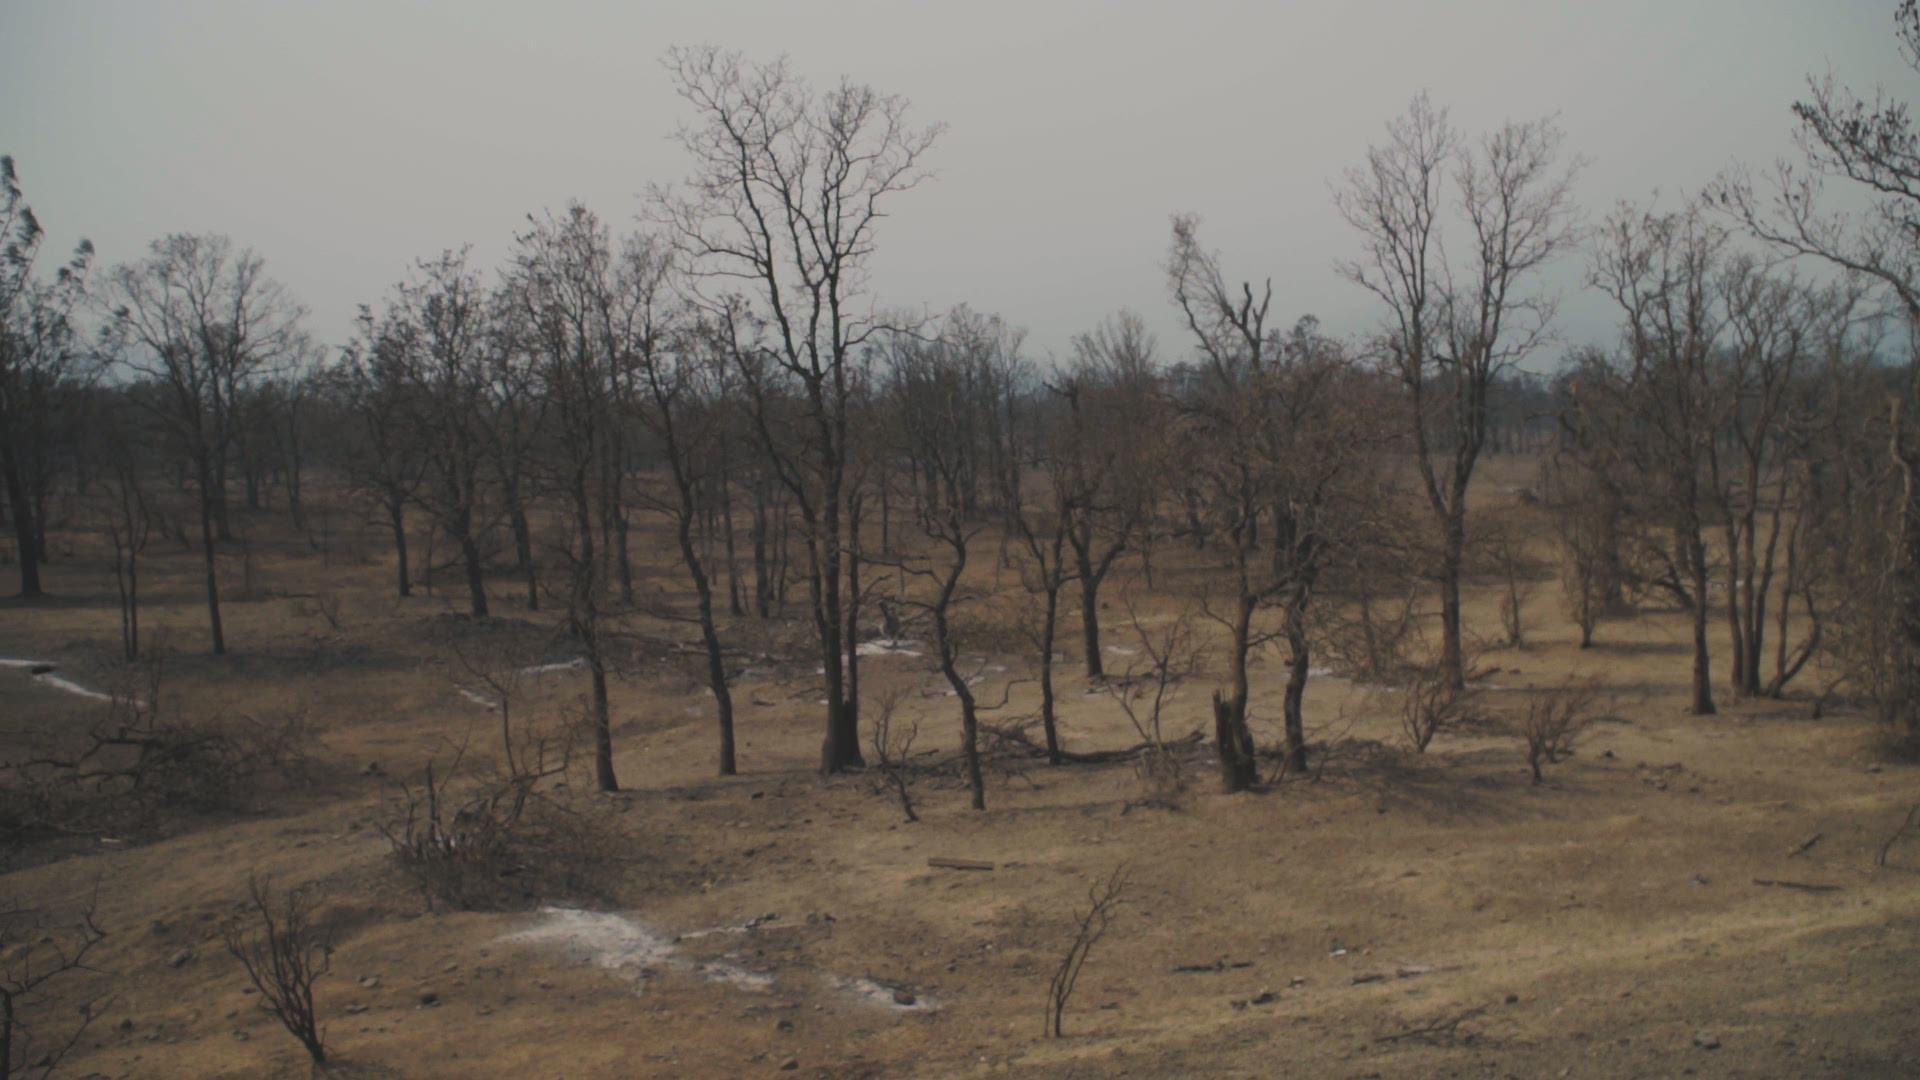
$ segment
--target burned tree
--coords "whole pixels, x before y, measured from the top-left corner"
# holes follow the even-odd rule
[[[724,294],[747,297],[762,333],[734,335],[735,357],[760,449],[801,514],[811,614],[825,671],[827,712],[820,767],[829,774],[861,763],[856,701],[847,692],[845,622],[849,541],[847,467],[851,456],[848,413],[853,353],[876,329],[858,308],[878,225],[894,195],[915,187],[927,174],[921,161],[942,129],[910,125],[907,101],[846,80],[820,92],[792,73],[783,61],[758,66],[728,52],[710,47],[672,50],[665,61],[696,117],[680,130],[680,141],[695,162],[682,195],[662,195],[659,205],[687,259],[699,294],[711,305],[725,306]]]
[[[1379,343],[1390,374],[1401,386],[1420,481],[1440,539],[1435,571],[1441,597],[1441,665],[1455,689],[1464,688],[1460,588],[1468,539],[1467,494],[1490,431],[1489,397],[1497,379],[1548,340],[1555,304],[1551,295],[1529,291],[1542,268],[1576,242],[1571,187],[1581,161],[1564,161],[1562,132],[1550,119],[1510,124],[1468,145],[1424,94],[1416,98],[1405,116],[1389,124],[1387,143],[1369,148],[1365,165],[1351,170],[1335,201],[1340,213],[1363,239],[1364,256],[1341,265],[1342,276],[1375,294],[1387,312]],[[1443,241],[1450,203],[1465,227],[1468,256],[1450,265]],[[1458,191],[1451,201],[1446,190],[1449,180]]]
[[[1155,357],[1156,341],[1138,315],[1124,311],[1074,339],[1074,360],[1056,388],[1066,407],[1063,429],[1056,435],[1056,480],[1065,514],[1066,538],[1073,562],[1073,580],[1078,581],[1085,667],[1089,678],[1104,677],[1098,595],[1117,558],[1134,546],[1151,523],[1154,493],[1159,485],[1156,430],[1160,403]]]
[[[41,281],[33,270],[45,233],[24,198],[11,157],[0,156],[0,468],[20,571],[20,596],[33,598],[42,594],[39,570],[45,556],[47,500],[58,463],[60,443],[72,443],[73,384],[83,375],[84,351],[79,345],[74,312],[84,297],[93,250],[89,242],[81,240],[70,260],[56,271],[52,281]]]
[[[1710,561],[1706,537],[1712,500],[1711,458],[1726,423],[1727,400],[1717,380],[1715,352],[1725,315],[1713,292],[1727,241],[1726,233],[1694,211],[1665,214],[1624,206],[1606,224],[1594,256],[1592,279],[1623,311],[1623,353],[1616,379],[1627,400],[1620,414],[1634,418],[1627,436],[1635,474],[1645,481],[1661,523],[1670,531],[1681,593],[1692,616],[1693,660],[1691,711],[1696,715],[1714,714],[1708,641]]]
[[[549,405],[554,434],[550,464],[571,517],[570,582],[566,620],[569,634],[579,644],[589,672],[596,781],[603,792],[619,789],[613,765],[608,675],[611,658],[602,595],[608,562],[596,554],[596,526],[621,514],[616,494],[625,484],[621,460],[613,443],[624,366],[654,331],[660,301],[658,271],[639,255],[618,266],[608,230],[588,208],[573,203],[561,217],[532,218],[532,228],[521,236],[506,286],[524,316],[528,337],[524,344],[533,353]]]
[[[1356,368],[1337,345],[1318,334],[1316,321],[1304,318],[1287,336],[1267,327],[1272,286],[1229,288],[1216,255],[1199,245],[1196,218],[1176,216],[1168,268],[1171,292],[1193,336],[1199,360],[1180,397],[1181,435],[1192,449],[1185,467],[1202,492],[1212,531],[1226,542],[1231,564],[1231,592],[1224,610],[1209,602],[1203,610],[1231,635],[1226,664],[1230,687],[1213,698],[1223,786],[1228,791],[1244,790],[1258,781],[1255,747],[1248,721],[1250,654],[1263,643],[1284,635],[1290,653],[1284,717],[1288,770],[1305,771],[1307,759],[1302,702],[1312,663],[1308,613],[1331,552],[1347,542],[1355,507],[1364,503],[1371,475],[1365,389]],[[1283,609],[1278,630],[1259,626],[1255,614],[1272,604]]]
[[[113,344],[124,369],[154,384],[154,393],[142,396],[189,465],[198,500],[211,645],[216,656],[227,651],[220,613],[217,542],[226,537],[226,480],[229,460],[241,427],[240,406],[248,388],[306,346],[298,327],[302,312],[282,286],[265,276],[263,260],[249,249],[236,252],[227,237],[177,234],[152,242],[146,258],[114,268],[108,287],[113,306]]]

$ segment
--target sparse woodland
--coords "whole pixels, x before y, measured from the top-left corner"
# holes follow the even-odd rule
[[[1235,227],[1177,212],[1169,220],[1164,299],[1182,332],[1161,340],[1125,309],[1042,356],[1016,325],[968,307],[894,311],[873,301],[887,218],[913,214],[945,129],[853,81],[818,85],[715,48],[674,48],[664,70],[682,101],[685,174],[628,207],[535,209],[497,267],[464,246],[371,281],[350,342],[327,342],[243,238],[175,234],[116,266],[83,244],[62,262],[31,211],[31,161],[0,169],[0,470],[10,599],[0,606],[0,1075],[969,1074],[977,1058],[1021,1075],[1176,1074],[1209,1056],[1258,1071],[1293,1051],[1249,1051],[1218,1025],[1292,1015],[1337,1049],[1308,1070],[1417,1074],[1501,1059],[1522,1076],[1586,1056],[1589,1029],[1620,1054],[1605,1072],[1672,1069],[1612,988],[1665,943],[1567,962],[1539,914],[1582,942],[1630,927],[1641,889],[1747,890],[1736,917],[1757,928],[1784,902],[1843,895],[1848,917],[1793,931],[1875,953],[1886,999],[1864,1010],[1855,1048],[1825,1045],[1847,1076],[1920,1069],[1909,975],[1920,851],[1920,140],[1904,101],[1816,79],[1795,112],[1801,157],[1774,169],[1735,167],[1693,192],[1581,208],[1583,158],[1551,118],[1464,131],[1424,94],[1332,185],[1352,254],[1334,270],[1371,298],[1370,325],[1327,326],[1211,244]],[[1714,1002],[1686,1047],[1762,1074],[1817,1072],[1780,1003]],[[1576,265],[1618,312],[1609,340],[1568,341],[1548,268]],[[715,1026],[625,1043],[607,978]],[[501,958],[534,916],[576,921],[538,977]],[[1598,800],[1696,795],[1713,826]],[[1578,1000],[1580,1021],[1508,1019],[1540,994]],[[1920,9],[1904,0],[1890,41],[1920,67]],[[1705,874],[1669,834],[1757,867]],[[417,1059],[401,1054],[397,1010],[433,1029]],[[566,1029],[571,1001],[592,1013],[576,1046],[526,1033]],[[1500,832],[1579,820],[1550,845]],[[1759,979],[1752,965],[1710,966],[1716,986]]]

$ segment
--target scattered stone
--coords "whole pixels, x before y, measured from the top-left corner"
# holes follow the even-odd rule
[[[1519,1003],[1519,995],[1510,993],[1505,998],[1505,1003],[1510,1005]]]
[[[172,955],[168,961],[168,967],[176,969],[181,968],[193,959],[193,953],[189,950],[180,950]]]
[[[368,1011],[368,1006],[362,1003],[352,1003],[345,1007],[344,1012],[348,1015],[358,1015]]]
[[[380,984],[380,980],[378,975],[367,975],[359,978],[358,982],[361,987],[369,989],[376,989]]]
[[[1706,1031],[1699,1031],[1693,1037],[1693,1045],[1704,1050],[1716,1050],[1720,1048],[1721,1042],[1717,1037]]]
[[[780,1071],[793,1071],[798,1069],[799,1065],[798,1059],[794,1057],[788,1057],[782,1061],[779,1067]]]
[[[776,1030],[782,1033],[792,1033],[795,1029],[794,1023],[789,1019],[782,1018],[776,1024]]]
[[[131,1018],[124,1018],[117,1026],[121,1032],[131,1032],[134,1027],[134,1023]]]
[[[420,1006],[426,1008],[437,1007],[442,1003],[440,996],[437,992],[430,990],[420,992],[418,1000]]]
[[[896,988],[892,994],[892,998],[895,1004],[903,1006],[911,1006],[915,1004],[917,1000],[914,994],[904,989]]]

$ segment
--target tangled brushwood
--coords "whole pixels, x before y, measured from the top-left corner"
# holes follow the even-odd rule
[[[467,766],[465,747],[458,748],[444,767],[430,760],[417,782],[400,784],[398,814],[381,826],[394,858],[429,905],[465,910],[521,909],[543,899],[591,897],[599,888],[600,872],[607,860],[589,808],[576,805],[562,779],[571,763],[570,741],[553,745],[537,740],[522,744],[512,766],[490,771]]]
[[[163,811],[230,812],[248,809],[268,783],[299,784],[310,780],[314,737],[304,712],[194,716],[163,694],[159,663],[148,663],[141,693],[115,693],[96,723],[80,732],[42,730],[19,734],[17,744],[30,748],[12,760],[0,761],[0,837],[15,840],[41,835],[144,831],[153,827]]]

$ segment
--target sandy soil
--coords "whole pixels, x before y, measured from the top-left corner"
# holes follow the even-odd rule
[[[381,829],[399,810],[398,784],[453,740],[492,732],[486,696],[451,656],[487,634],[450,614],[448,591],[396,602],[380,547],[327,560],[259,517],[255,594],[227,605],[231,658],[206,657],[191,553],[156,551],[147,619],[178,651],[165,682],[180,711],[266,718],[301,709],[321,734],[308,783],[268,789],[249,813],[181,814],[147,833],[50,839],[6,852],[0,896],[49,909],[76,906],[98,887],[101,975],[117,997],[62,1069],[68,1076],[303,1076],[305,1056],[263,1011],[217,936],[256,873],[315,889],[337,951],[318,992],[338,1075],[380,1077],[874,1076],[1920,1076],[1920,840],[1877,869],[1874,854],[1920,795],[1920,772],[1887,756],[1871,722],[1843,709],[1809,720],[1809,701],[1724,701],[1718,718],[1684,716],[1687,628],[1677,612],[1606,623],[1597,649],[1577,651],[1551,579],[1538,583],[1527,647],[1486,652],[1483,694],[1498,712],[1576,672],[1603,678],[1607,715],[1540,787],[1530,783],[1517,738],[1496,726],[1442,735],[1425,755],[1405,751],[1382,698],[1327,675],[1309,687],[1310,724],[1342,748],[1318,779],[1290,779],[1256,795],[1217,796],[1204,748],[1186,763],[1192,788],[1176,810],[1146,807],[1131,763],[1051,768],[1027,758],[992,762],[986,813],[972,812],[951,761],[959,718],[924,656],[904,645],[868,657],[869,688],[903,687],[929,771],[913,783],[923,820],[911,825],[870,777],[817,779],[818,711],[802,626],[752,629],[753,647],[785,661],[742,660],[738,702],[742,775],[714,779],[711,703],[687,659],[651,654],[614,688],[621,794],[569,793],[607,855],[594,895],[531,898],[519,911],[431,912],[393,864]],[[111,658],[118,626],[104,567],[84,547],[49,568],[50,601],[0,603],[0,657],[49,661],[72,686],[103,693],[128,682]],[[1127,902],[1087,963],[1060,1040],[1041,1038],[1044,991],[1090,886],[1124,865]],[[0,727],[11,733],[85,727],[106,706],[20,667],[0,666]],[[1069,665],[1061,696],[1068,746],[1085,751],[1136,741],[1121,712]],[[558,716],[584,687],[584,674],[563,667],[527,679],[525,715]],[[511,637],[547,641],[551,613],[526,613],[504,572],[493,591]],[[1273,743],[1283,675],[1277,653],[1256,668],[1256,734]],[[1173,699],[1169,735],[1201,727],[1210,683],[1200,679]],[[676,584],[669,548],[644,531],[635,540],[650,583]],[[978,655],[990,687],[1027,672],[1026,657]],[[1486,503],[1510,514],[1521,462],[1486,484]],[[1497,624],[1492,584],[1475,585],[1468,620],[1486,632]],[[338,629],[299,596],[325,589],[343,597]],[[992,861],[987,872],[929,868],[934,856]],[[1032,686],[1020,686],[1009,712],[1032,708]]]

